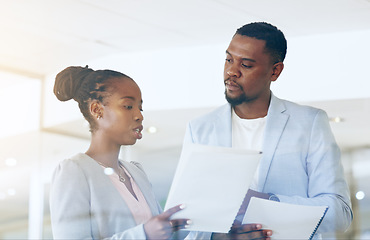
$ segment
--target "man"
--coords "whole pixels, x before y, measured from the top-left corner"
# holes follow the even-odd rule
[[[225,95],[228,103],[212,112],[192,121],[188,125],[184,143],[190,142],[199,144],[258,150],[264,152],[261,161],[250,189],[257,192],[270,196],[281,202],[306,205],[324,205],[330,207],[320,226],[316,237],[320,239],[320,233],[338,231],[347,229],[352,220],[352,213],[348,187],[345,180],[340,158],[340,151],[331,132],[327,115],[323,110],[297,104],[277,98],[270,90],[271,83],[277,80],[284,67],[283,62],[286,54],[287,44],[283,33],[273,25],[262,22],[258,22],[245,25],[237,30],[226,51],[226,58],[224,70]],[[269,230],[260,231],[261,224],[250,224],[241,226],[235,231],[237,235],[223,234],[197,233],[188,237],[222,239],[243,237],[247,238],[262,237],[267,238],[273,233]]]

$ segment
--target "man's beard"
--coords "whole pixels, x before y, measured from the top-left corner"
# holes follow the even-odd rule
[[[225,90],[225,97],[226,99],[233,107],[241,104],[245,102],[248,102],[248,100],[245,94],[243,94],[236,98],[232,98],[227,95],[227,90]]]

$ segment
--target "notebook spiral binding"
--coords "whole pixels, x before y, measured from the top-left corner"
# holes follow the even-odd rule
[[[322,217],[320,219],[311,235],[310,234],[309,240],[312,240],[314,236],[317,231],[317,230],[326,214],[328,210],[328,208],[326,208],[324,212]]]

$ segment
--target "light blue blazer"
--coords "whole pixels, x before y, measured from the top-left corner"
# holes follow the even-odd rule
[[[340,151],[333,136],[326,113],[322,110],[307,106],[303,106],[277,98],[272,94],[271,100],[268,112],[263,145],[263,154],[260,164],[258,191],[266,193],[273,193],[277,195],[281,202],[306,205],[324,205],[330,207],[320,227],[318,232],[333,232],[338,230],[342,231],[348,228],[352,220],[352,214],[349,190],[344,175],[340,157]],[[232,147],[231,114],[231,106],[227,104],[212,112],[189,122],[186,132],[184,143],[189,142],[207,145]]]
[[[143,224],[137,225],[127,205],[109,178],[98,163],[85,154],[80,153],[69,159],[62,161],[56,169],[53,176],[50,195],[50,207],[52,228],[54,239],[102,239],[106,238],[111,239],[146,239]],[[122,161],[123,165],[129,172],[141,190],[152,212],[153,216],[157,215],[162,211],[154,196],[151,185],[148,180],[146,175],[138,163],[128,162]]]

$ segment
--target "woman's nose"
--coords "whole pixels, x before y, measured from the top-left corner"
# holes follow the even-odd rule
[[[138,110],[135,116],[135,120],[138,121],[143,121],[144,119],[143,115],[141,111],[142,110]]]

